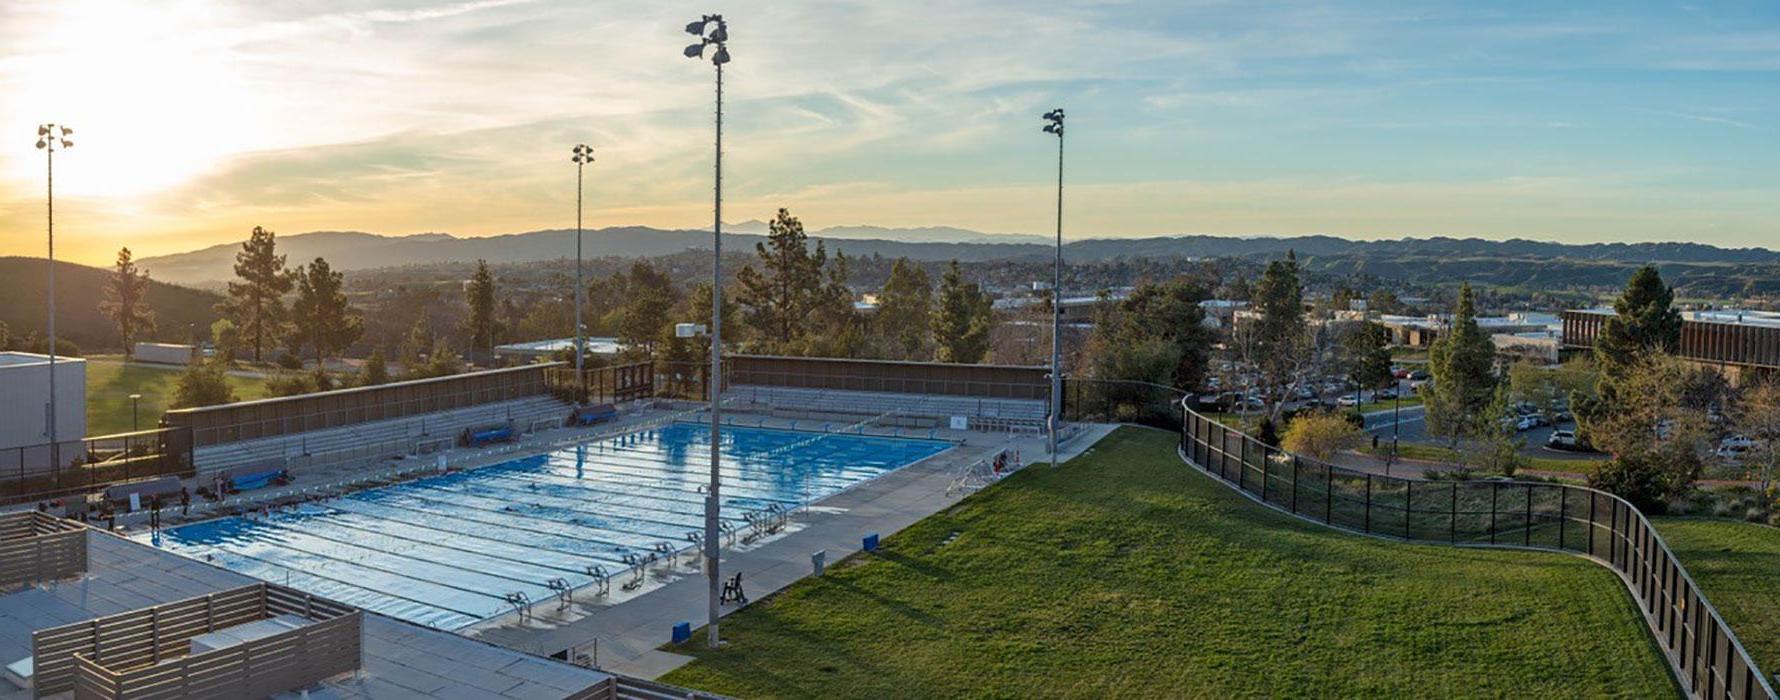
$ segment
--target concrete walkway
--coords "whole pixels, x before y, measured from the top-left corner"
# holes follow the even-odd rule
[[[726,578],[740,571],[747,596],[756,602],[812,574],[811,554],[823,550],[830,566],[859,551],[862,537],[874,533],[886,537],[958,502],[966,493],[947,493],[959,470],[1004,448],[1017,449],[1028,463],[1044,454],[1042,437],[948,432],[945,437],[964,440],[960,446],[828,498],[797,514],[785,533],[745,547],[726,550],[721,561],[721,575]],[[535,602],[535,617],[525,622],[512,613],[463,631],[469,636],[534,653],[553,654],[569,648],[589,656],[599,669],[652,680],[690,661],[691,657],[656,649],[669,642],[672,626],[683,621],[699,628],[707,618],[708,585],[695,560],[685,557],[650,572],[651,581],[662,585],[640,595],[608,605],[601,601],[573,604],[559,611],[553,601]],[[1088,449],[1116,426],[1092,425],[1061,447],[1062,457],[1068,460]],[[728,615],[741,607],[726,603],[721,614]],[[619,582],[613,582],[613,594],[621,595]],[[767,427],[788,422],[767,419]]]

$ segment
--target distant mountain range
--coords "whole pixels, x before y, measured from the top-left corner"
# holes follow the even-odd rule
[[[1195,257],[1272,257],[1294,250],[1302,257],[1342,258],[1360,262],[1415,259],[1447,261],[1470,259],[1586,262],[1757,265],[1780,265],[1780,252],[1763,248],[1724,248],[1698,243],[1615,243],[1569,244],[1516,239],[1501,241],[1441,237],[1358,241],[1323,235],[1288,237],[1239,237],[1189,235],[1142,238],[1099,238],[1071,241],[1064,246],[1067,259],[1081,261],[1174,256]],[[559,259],[573,255],[573,230],[545,230],[484,237],[458,237],[442,233],[390,236],[359,232],[318,232],[279,236],[279,248],[293,266],[317,257],[326,257],[336,270],[353,270],[477,260],[512,263]],[[1044,235],[991,234],[946,227],[905,229],[853,226],[819,230],[810,235],[828,241],[829,248],[857,256],[907,257],[927,261],[955,259],[969,261],[1041,259],[1053,254]],[[709,231],[615,227],[588,231],[584,239],[586,256],[651,257],[695,249],[710,249]],[[223,244],[185,253],[139,259],[139,264],[160,280],[195,286],[230,279],[238,244]],[[763,238],[767,225],[756,220],[725,226],[725,249],[746,251]]]

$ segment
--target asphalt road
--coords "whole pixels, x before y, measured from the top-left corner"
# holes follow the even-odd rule
[[[1399,421],[1393,421],[1394,413],[1388,410],[1367,414],[1365,418],[1367,431],[1379,436],[1382,443],[1392,439],[1394,422],[1396,438],[1403,443],[1432,443],[1426,429],[1424,408],[1419,405],[1402,407]],[[1541,427],[1519,433],[1519,437],[1526,442],[1520,449],[1520,454],[1531,457],[1550,457],[1576,459],[1605,459],[1603,454],[1557,450],[1546,447],[1546,442],[1553,430],[1565,428],[1574,429],[1574,423],[1565,422],[1555,426]]]

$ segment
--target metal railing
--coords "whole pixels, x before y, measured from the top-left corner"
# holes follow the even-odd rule
[[[1180,451],[1190,464],[1260,502],[1309,520],[1360,533],[1402,540],[1440,542],[1456,545],[1551,550],[1582,555],[1615,571],[1627,586],[1683,688],[1691,697],[1774,700],[1780,696],[1653,527],[1638,509],[1611,493],[1565,484],[1510,481],[1428,481],[1382,476],[1349,469],[1282,451],[1184,407]]]
[[[95,490],[110,484],[166,475],[187,476],[193,472],[192,442],[189,431],[183,428],[160,428],[110,435],[89,437],[62,443],[58,464],[48,444],[19,447],[0,450],[0,505],[58,497]]]

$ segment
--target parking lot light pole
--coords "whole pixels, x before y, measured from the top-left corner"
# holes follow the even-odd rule
[[[722,68],[731,59],[726,47],[727,26],[721,15],[711,14],[685,26],[686,32],[700,38],[700,42],[687,46],[683,52],[687,58],[702,59],[708,47],[717,47],[711,57],[716,76],[715,109],[714,222],[713,236],[712,322],[710,332],[710,360],[709,395],[711,419],[710,432],[710,480],[705,502],[704,562],[708,583],[708,604],[707,645],[714,649],[720,646],[719,628],[721,588],[719,568],[720,454],[720,406],[722,383],[721,346],[722,294],[721,262],[722,102]]]

